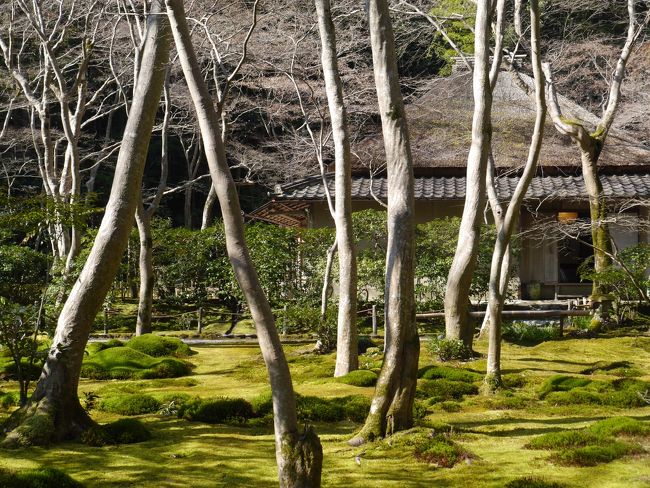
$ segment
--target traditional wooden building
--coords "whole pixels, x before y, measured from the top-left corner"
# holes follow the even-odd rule
[[[547,235],[542,231],[525,233],[544,222],[573,221],[577,218],[588,218],[588,199],[581,173],[578,149],[570,139],[559,134],[548,119],[546,126],[539,170],[528,191],[520,219],[520,229],[523,233],[519,267],[522,295],[525,299],[531,283],[539,284],[542,298],[589,295],[590,285],[579,281],[577,266],[592,254],[591,247],[578,240]],[[450,77],[433,81],[407,105],[415,178],[416,221],[424,222],[437,218],[461,215],[465,196],[465,166],[469,148],[473,105],[470,72],[460,72]],[[644,201],[650,201],[650,141],[639,140],[639,135],[615,127],[608,138],[600,162],[600,175],[611,213],[621,217],[612,219],[609,229],[618,248],[649,241],[645,225],[623,225],[622,222],[647,222],[648,214]],[[535,116],[534,104],[526,92],[532,81],[503,70],[494,93],[493,118],[493,148],[497,169],[497,189],[500,200],[508,202],[519,178],[520,170],[525,161]],[[252,213],[253,217],[282,225],[320,227],[334,225],[326,201],[325,187],[334,196],[334,174],[317,175],[276,187],[269,194],[269,201]],[[390,190],[381,165],[383,159],[381,133],[364,139],[353,148],[357,158],[353,172],[352,197],[354,210],[380,209]],[[597,117],[564,98],[559,98],[564,113],[595,127]]]

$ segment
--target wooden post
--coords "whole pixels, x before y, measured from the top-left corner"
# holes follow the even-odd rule
[[[199,307],[198,312],[198,318],[197,329],[197,333],[200,334],[202,333],[203,317],[204,312],[202,307]]]
[[[563,337],[564,319],[564,316],[560,316],[559,321],[559,333],[560,337]]]
[[[377,315],[376,305],[372,305],[372,333],[373,337],[377,337],[378,336],[378,332]]]
[[[283,320],[282,331],[282,335],[285,336],[287,335],[287,312],[288,306],[286,305],[284,305],[283,310]]]
[[[103,311],[104,325],[104,335],[107,336],[108,334],[108,311],[107,307],[104,307]]]

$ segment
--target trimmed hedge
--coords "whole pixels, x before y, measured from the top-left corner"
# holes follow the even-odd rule
[[[81,376],[93,379],[140,379],[173,378],[187,375],[191,373],[191,365],[183,360],[172,358],[156,358],[128,347],[112,347],[101,351],[86,358],[82,367]]]
[[[368,387],[375,386],[378,376],[375,372],[368,370],[357,370],[349,373],[343,376],[336,378],[336,381],[346,384],[359,387]]]
[[[452,381],[445,379],[430,380],[424,379],[420,379],[417,384],[416,396],[420,398],[427,398],[430,403],[436,403],[451,400],[460,400],[466,395],[476,395],[479,391],[478,387],[474,384],[457,381]]]
[[[434,379],[445,379],[453,381],[469,382],[469,383],[483,380],[483,375],[479,373],[461,368],[457,368],[439,365],[430,365],[422,368],[418,371],[418,378],[431,380]]]
[[[244,423],[255,415],[251,404],[245,400],[240,398],[236,398],[218,397],[220,398],[205,399],[197,398],[181,403],[178,410],[178,417],[191,421],[199,421],[207,423]]]

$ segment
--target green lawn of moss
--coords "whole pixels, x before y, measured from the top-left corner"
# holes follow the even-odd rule
[[[554,464],[548,451],[524,448],[530,441],[541,434],[585,428],[606,418],[628,416],[650,424],[650,406],[625,409],[607,405],[553,405],[540,398],[539,392],[544,382],[555,375],[577,376],[600,361],[629,361],[639,372],[650,372],[650,337],[617,337],[611,338],[558,340],[529,347],[503,344],[504,371],[514,387],[495,396],[470,395],[456,401],[454,411],[446,411],[437,403],[427,406],[418,427],[436,432],[442,422],[454,428],[454,442],[473,455],[451,468],[442,468],[417,460],[412,449],[402,443],[381,442],[354,448],[345,443],[359,426],[349,421],[331,424],[317,423],[316,427],[324,447],[323,487],[419,487],[442,486],[503,487],[510,481],[528,476],[569,487],[591,486],[619,488],[647,487],[650,482],[650,455],[639,454],[588,467],[565,466]],[[275,487],[276,481],[273,436],[269,425],[252,423],[245,425],[212,425],[153,414],[138,416],[153,433],[152,439],[140,444],[95,448],[76,443],[59,444],[50,448],[34,448],[0,452],[0,466],[14,470],[47,466],[61,469],[89,487],[196,487],[235,486]],[[189,359],[196,366],[191,376],[173,379],[81,381],[81,392],[95,392],[101,398],[119,394],[148,393],[162,399],[163,395],[182,394],[207,398],[219,396],[240,397],[250,400],[268,389],[264,365],[257,347],[248,346],[192,346],[197,353]],[[374,388],[348,385],[330,378],[334,363],[333,355],[315,356],[307,354],[308,346],[287,346],[287,352],[297,392],[303,395],[334,397],[359,394],[371,396]],[[485,368],[484,360],[444,365],[471,370],[469,375],[458,375],[467,380],[477,378],[471,373]],[[585,377],[593,381],[611,382],[618,377],[598,369]],[[114,414],[92,409],[93,418],[103,423],[120,418]],[[420,367],[436,364],[423,346]],[[650,438],[637,440],[646,451],[650,451]],[[15,390],[15,384],[0,385],[4,391]],[[476,349],[485,354],[486,344],[478,343]],[[649,374],[635,379],[650,381]]]

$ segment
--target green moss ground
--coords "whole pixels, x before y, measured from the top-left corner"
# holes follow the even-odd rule
[[[450,468],[440,468],[417,460],[411,450],[398,443],[380,442],[354,449],[345,442],[359,426],[351,422],[315,425],[324,446],[323,487],[464,487],[502,487],[514,479],[529,476],[572,487],[595,486],[602,488],[639,488],[650,486],[650,454],[635,455],[590,467],[561,466],[551,463],[549,451],[523,448],[539,434],[586,427],[605,418],[617,416],[634,417],[650,425],[650,407],[624,409],[606,405],[554,405],[539,398],[539,391],[545,381],[555,375],[577,376],[600,361],[626,361],[643,374],[636,379],[650,382],[650,337],[616,337],[546,342],[533,347],[503,344],[504,372],[515,387],[496,396],[471,395],[457,401],[458,411],[448,412],[435,403],[427,408],[427,416],[419,423],[422,428],[435,430],[440,422],[451,424],[456,431],[454,441],[474,456]],[[60,444],[48,449],[36,448],[0,452],[0,467],[14,470],[44,466],[59,468],[90,487],[194,487],[235,486],[275,487],[276,479],[273,439],[270,427],[258,424],[238,426],[205,424],[149,414],[138,417],[151,429],[153,439],[140,444],[95,448],[76,443]],[[191,376],[176,379],[81,381],[81,392],[95,392],[100,398],[127,393],[146,393],[158,398],[177,392],[206,398],[219,396],[242,397],[250,401],[268,388],[265,370],[258,348],[251,346],[192,346],[197,354],[188,359],[197,366]],[[361,394],[371,396],[374,388],[347,385],[330,378],[334,364],[333,356],[306,356],[307,345],[286,347],[297,391],[303,395],[330,397]],[[613,381],[617,376],[596,368],[587,378],[593,381]],[[93,410],[92,416],[102,424],[120,418],[114,414]],[[451,365],[480,372],[486,367],[483,359],[465,364]],[[435,364],[424,347],[420,367]],[[637,440],[643,448],[650,452],[650,437]],[[2,391],[15,391],[15,384],[0,384]],[[480,342],[476,348],[484,354],[486,345]],[[360,466],[354,459],[360,455]]]

